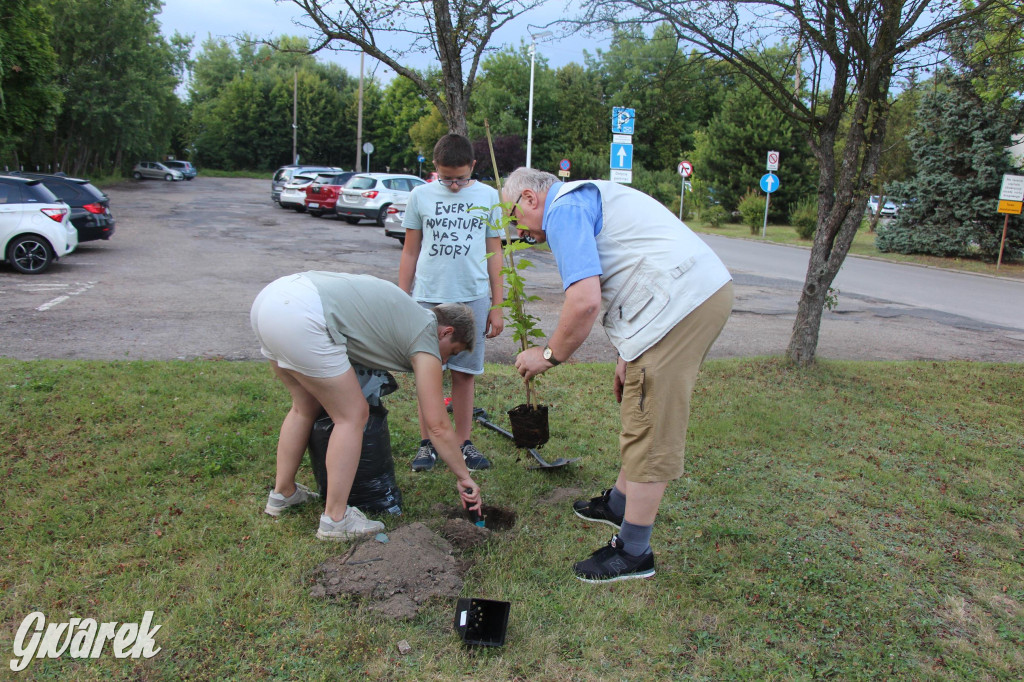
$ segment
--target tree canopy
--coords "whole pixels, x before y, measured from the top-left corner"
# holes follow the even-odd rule
[[[791,119],[806,137],[817,161],[818,223],[787,355],[795,363],[806,366],[814,361],[823,311],[831,285],[848,252],[866,207],[867,193],[878,170],[883,149],[893,80],[915,65],[949,32],[1005,4],[1005,0],[980,0],[974,7],[934,0],[897,0],[879,5],[850,0],[811,3],[795,0],[784,2],[735,2],[728,0],[683,0],[669,4],[659,0],[586,0],[584,14],[576,21],[581,27],[642,25],[667,23],[672,26],[678,39],[726,62],[762,92],[778,113]],[[798,46],[782,70],[777,69],[773,45],[786,40]],[[837,155],[839,133],[844,135],[841,155]],[[802,87],[795,88],[789,83],[798,76]]]
[[[401,76],[410,79],[437,109],[451,132],[468,135],[467,113],[480,62],[489,48],[495,32],[520,15],[542,4],[545,0],[439,0],[429,2],[380,2],[376,0],[350,0],[343,4],[335,4],[327,0],[290,0],[308,17],[307,27],[320,35],[313,52],[328,48],[363,52],[387,65]],[[425,54],[440,64],[440,81],[427,78],[422,71],[402,60]]]

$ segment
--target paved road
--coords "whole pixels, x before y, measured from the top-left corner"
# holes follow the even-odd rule
[[[27,277],[0,266],[0,356],[16,358],[158,359],[193,358],[260,359],[247,317],[251,301],[264,285],[280,275],[311,269],[345,270],[396,279],[401,246],[369,222],[357,226],[282,210],[269,202],[269,181],[200,177],[189,183],[130,181],[109,189],[118,230],[109,242],[88,242],[43,275]],[[823,316],[818,357],[853,359],[965,359],[1004,362],[1024,362],[1024,330],[1012,311],[1021,309],[1021,283],[945,273],[914,267],[884,264],[850,259],[839,277],[839,307]],[[711,354],[713,358],[784,354],[789,339],[807,256],[806,250],[707,237],[733,271],[738,289],[735,311]],[[561,285],[550,253],[541,251],[531,257],[538,266],[529,272],[530,289],[544,300],[532,308],[549,334],[554,329],[562,299]],[[614,352],[598,328],[574,357],[581,361],[614,360]],[[488,361],[509,362],[516,351],[507,333],[487,344]],[[982,300],[1009,301],[1010,322],[983,306]],[[1000,288],[971,295],[968,282]]]
[[[858,257],[847,257],[833,285],[842,294],[853,294],[903,306],[963,317],[977,322],[1024,330],[1024,281],[909,265]],[[723,259],[732,272],[749,274],[762,277],[804,282],[810,250],[804,248],[763,243],[752,240],[737,240],[714,235],[701,235]]]

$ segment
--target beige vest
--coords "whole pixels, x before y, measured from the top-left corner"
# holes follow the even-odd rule
[[[602,272],[600,278],[603,308],[602,323],[611,342],[624,360],[632,361],[660,340],[692,311],[732,279],[730,274],[718,257],[699,237],[656,200],[636,190],[608,181],[587,180],[565,183],[553,200],[589,183],[600,191],[604,223],[596,239]]]

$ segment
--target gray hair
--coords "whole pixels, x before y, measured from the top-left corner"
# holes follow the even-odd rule
[[[515,201],[516,197],[520,196],[525,189],[529,189],[541,194],[545,192],[559,181],[555,175],[536,169],[521,167],[511,173],[503,186],[504,199],[508,201]]]
[[[460,303],[442,303],[430,309],[436,315],[438,326],[452,326],[454,330],[452,341],[464,345],[466,351],[471,351],[475,348],[476,336],[476,323],[472,309],[467,305]]]

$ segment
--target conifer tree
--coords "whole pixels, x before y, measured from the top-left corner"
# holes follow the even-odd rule
[[[905,205],[897,217],[879,228],[875,243],[881,251],[949,257],[976,257],[993,261],[997,258],[1005,217],[995,211],[1003,175],[1016,173],[1006,149],[1021,117],[995,104],[984,102],[967,82],[955,81],[948,90],[931,93],[923,98],[911,144],[918,173],[908,181],[892,183],[887,193],[904,200]],[[1020,259],[1024,241],[1024,225],[1019,216],[1010,216],[1004,259]]]

